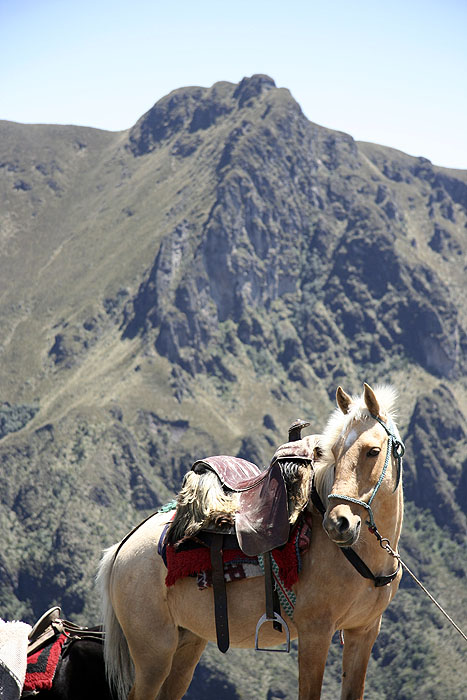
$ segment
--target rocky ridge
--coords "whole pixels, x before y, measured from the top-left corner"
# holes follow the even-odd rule
[[[466,320],[464,303],[467,208],[467,173],[435,167],[429,161],[354,139],[309,122],[287,90],[276,88],[270,77],[258,75],[243,81],[176,90],[151,108],[130,131],[114,134],[76,127],[28,126],[0,122],[0,388],[1,523],[5,546],[0,558],[0,615],[32,620],[58,600],[69,615],[87,623],[98,613],[92,583],[101,548],[114,542],[147,513],[171,498],[193,458],[226,451],[265,464],[297,415],[311,419],[314,431],[321,428],[331,408],[337,383],[356,393],[363,382],[394,382],[400,393],[400,425],[407,448],[404,482],[408,504],[402,549],[410,564],[443,593],[445,605],[455,611],[465,596],[465,499],[467,483],[465,373]],[[427,640],[416,615],[427,613],[407,581],[387,616],[388,631],[373,653],[377,668],[394,669],[391,681],[380,687],[377,672],[370,674],[369,689],[386,697],[461,697],[453,669],[462,661],[462,652],[431,616]],[[246,696],[227,660],[220,675],[215,658],[208,656],[198,678],[211,677],[214,696],[224,682],[227,697]],[[294,697],[294,659],[281,670],[286,685],[266,675],[260,698],[276,687],[277,697]],[[334,697],[339,676],[337,651],[332,651],[325,697]],[[426,642],[423,658],[414,658],[416,642],[399,625],[404,617]],[[405,673],[409,656],[414,665]]]

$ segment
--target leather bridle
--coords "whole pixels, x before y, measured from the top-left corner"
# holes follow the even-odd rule
[[[386,425],[377,415],[370,414],[384,429],[388,435],[386,456],[382,471],[378,480],[367,502],[359,499],[344,495],[333,493],[329,494],[327,498],[335,498],[360,505],[366,509],[368,514],[369,519],[366,523],[372,528],[376,528],[372,509],[371,505],[385,477],[391,456],[395,457],[397,461],[397,476],[394,491],[396,490],[399,484],[400,480],[402,464],[402,458],[405,452],[405,447],[399,437],[393,421],[389,417]]]
[[[394,456],[397,461],[397,473],[396,482],[393,492],[398,488],[400,482],[402,466],[402,460],[405,450],[404,445],[400,439],[398,432],[390,417],[386,424],[377,416],[370,414],[384,429],[388,435],[386,456],[382,471],[368,501],[334,493],[329,494],[327,498],[335,498],[362,506],[366,509],[369,518],[366,522],[371,533],[375,535],[380,542],[384,541],[377,529],[375,522],[371,505],[385,477],[391,456]],[[392,582],[398,574],[401,566],[400,559],[395,571],[389,575],[378,576],[373,574],[367,565],[351,547],[340,547],[341,551],[354,568],[365,578],[373,580],[375,587],[383,586]],[[324,519],[326,510],[316,489],[313,478],[311,494],[311,500]]]

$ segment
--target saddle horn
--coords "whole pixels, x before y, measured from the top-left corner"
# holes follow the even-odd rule
[[[301,431],[310,425],[310,422],[300,419],[298,419],[293,422],[289,428],[288,433],[288,441],[293,442],[297,441],[301,439]]]

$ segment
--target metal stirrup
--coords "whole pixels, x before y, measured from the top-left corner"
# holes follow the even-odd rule
[[[290,649],[290,634],[288,626],[286,622],[275,608],[280,609],[280,604],[274,589],[274,582],[271,559],[271,552],[267,552],[262,555],[265,580],[266,612],[259,620],[256,627],[255,638],[255,651],[274,652],[289,653]],[[285,627],[286,641],[286,649],[276,649],[259,647],[259,634],[260,628],[267,622],[272,622],[275,629],[282,632],[282,626]]]
[[[280,614],[274,612],[273,616],[272,618],[268,617],[266,613],[260,618],[258,622],[256,627],[255,640],[255,651],[271,652],[290,653],[290,632],[287,624]],[[276,621],[285,626],[286,642],[285,640],[286,647],[285,649],[263,648],[259,646],[259,632],[262,625],[267,622],[273,622]]]

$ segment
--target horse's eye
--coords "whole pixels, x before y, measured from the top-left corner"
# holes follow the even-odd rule
[[[377,457],[381,451],[379,447],[373,447],[367,452],[367,456],[370,457]]]

